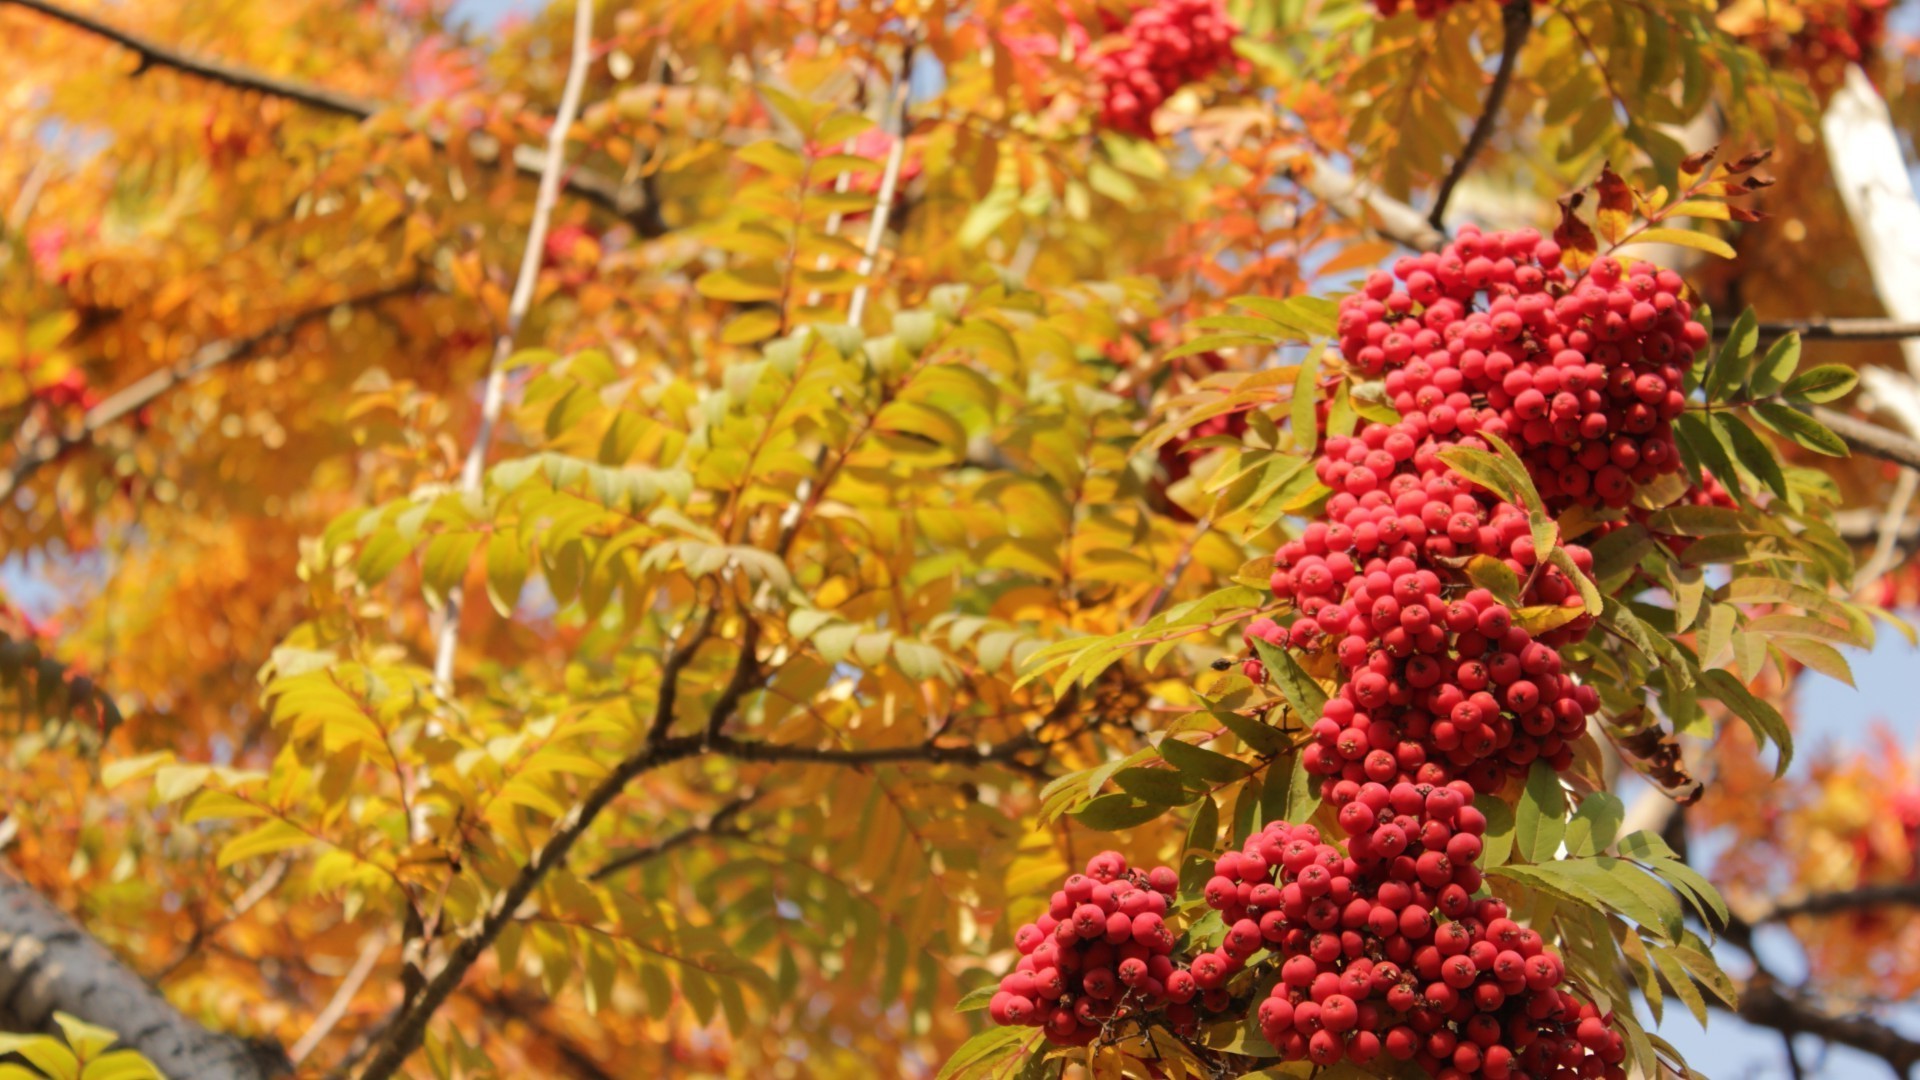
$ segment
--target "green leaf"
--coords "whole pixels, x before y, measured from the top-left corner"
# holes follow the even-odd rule
[[[1097,798],[1071,812],[1071,816],[1087,827],[1101,831],[1116,831],[1136,827],[1160,816],[1167,807],[1136,802],[1131,796],[1120,793],[1111,793]]]
[[[1608,792],[1595,792],[1585,798],[1567,824],[1564,842],[1570,856],[1583,857],[1597,855],[1612,844],[1625,816],[1625,806],[1618,797]]]
[[[355,563],[356,574],[363,585],[374,585],[384,581],[411,551],[411,545],[403,538],[398,530],[390,527],[378,528],[366,541]]]
[[[1708,400],[1715,403],[1730,400],[1732,393],[1743,385],[1747,372],[1749,359],[1757,346],[1758,328],[1752,309],[1748,308],[1736,319],[1718,352],[1706,380],[1705,387]]]
[[[1014,213],[1019,203],[1020,191],[1013,183],[997,183],[987,197],[972,207],[956,236],[959,246],[964,249],[976,248],[1001,227]]]
[[[1243,779],[1253,771],[1254,766],[1229,756],[1205,749],[1170,735],[1162,739],[1156,748],[1160,755],[1184,775],[1205,783],[1227,783]]]
[[[1760,422],[1771,430],[1806,449],[1832,457],[1847,457],[1849,452],[1846,444],[1839,436],[1811,417],[1793,408],[1773,402],[1760,402],[1753,405],[1753,413]]]
[[[975,1035],[960,1046],[936,1075],[935,1080],[952,1080],[971,1068],[991,1062],[1004,1060],[1027,1049],[1030,1040],[1035,1037],[1032,1031],[1018,1027],[991,1026]]]
[[[443,598],[464,580],[472,554],[485,537],[478,532],[462,531],[435,535],[427,544],[422,561],[422,582],[429,595],[436,599]]]
[[[1736,460],[1781,499],[1791,499],[1792,495],[1777,457],[1769,446],[1740,419],[1729,412],[1721,411],[1713,414],[1714,425],[1730,446]]]
[[[1615,584],[1612,579],[1631,573],[1653,546],[1653,542],[1645,527],[1639,524],[1633,524],[1615,529],[1591,544],[1589,550],[1593,557],[1593,570],[1595,578],[1604,585]],[[1489,560],[1506,569],[1505,564],[1496,560]],[[1471,561],[1468,568],[1469,577],[1473,574]]]
[[[1316,385],[1321,363],[1321,352],[1312,348],[1301,364],[1294,381],[1290,409],[1290,422],[1295,447],[1302,453],[1311,454],[1317,446],[1318,434],[1318,422],[1316,414],[1317,392]]]
[[[1537,760],[1530,767],[1524,791],[1515,813],[1515,840],[1519,853],[1532,863],[1539,864],[1553,861],[1565,835],[1566,795],[1554,770],[1545,761]]]
[[[1853,369],[1839,365],[1821,365],[1796,375],[1780,391],[1781,395],[1790,400],[1821,404],[1836,400],[1852,392],[1858,382],[1858,374]]]
[[[955,1007],[956,1012],[978,1011],[987,1008],[999,988],[997,981],[988,983],[964,994]]]
[[[1666,978],[1668,983],[1703,1027],[1709,1022],[1706,1003],[1692,977],[1678,957],[1671,950],[1661,949],[1652,951],[1651,959]]]
[[[1772,643],[1787,655],[1805,666],[1852,687],[1856,686],[1850,664],[1842,654],[1831,646],[1815,640],[1793,637],[1774,638]]]
[[[1210,714],[1235,734],[1255,753],[1265,757],[1272,757],[1287,749],[1291,745],[1287,734],[1278,728],[1251,717],[1229,710]]]
[[[1262,639],[1254,638],[1253,643],[1270,679],[1276,683],[1303,727],[1310,727],[1320,719],[1327,697],[1326,691],[1303,670],[1288,651],[1274,646]]]
[[[488,538],[486,553],[487,592],[491,603],[502,618],[510,618],[516,606],[529,570],[529,554],[511,531],[497,531]]]
[[[1771,741],[1780,749],[1775,776],[1783,775],[1791,763],[1793,752],[1791,732],[1780,713],[1770,704],[1756,697],[1732,674],[1722,669],[1713,669],[1703,672],[1702,684],[1709,695],[1719,700],[1748,724],[1757,740],[1763,743]]]
[[[1187,833],[1185,852],[1212,852],[1218,844],[1219,820],[1218,804],[1209,796],[1203,799],[1196,810]]]
[[[1753,393],[1757,396],[1770,396],[1777,392],[1793,378],[1801,357],[1801,343],[1797,334],[1788,334],[1778,340],[1770,347],[1763,360],[1755,366],[1750,382]]]
[[[1514,847],[1516,823],[1513,808],[1503,800],[1491,795],[1477,795],[1473,803],[1486,819],[1486,827],[1482,836],[1483,848],[1480,863],[1482,867],[1489,868],[1505,865]]]
[[[1510,608],[1520,607],[1519,594],[1521,583],[1519,576],[1503,561],[1486,555],[1474,555],[1468,560],[1465,571],[1470,581],[1478,587],[1486,589],[1501,603]]]
[[[1112,778],[1123,791],[1148,804],[1169,807],[1182,805],[1195,801],[1199,793],[1189,789],[1178,773],[1167,769],[1135,768],[1120,769]]]
[[[1738,483],[1738,474],[1727,449],[1704,416],[1700,413],[1688,411],[1676,418],[1673,426],[1677,441],[1704,467],[1726,483],[1731,493],[1738,498],[1744,494]]]

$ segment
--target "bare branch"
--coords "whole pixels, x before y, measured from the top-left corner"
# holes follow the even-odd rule
[[[9,872],[0,869],[0,1029],[15,1031],[49,1030],[56,1010],[117,1031],[128,1046],[140,1052],[169,1076],[216,1080],[262,1080],[291,1072],[278,1046],[249,1042],[211,1031],[175,1009],[147,982],[74,921]]]
[[[1785,1035],[1810,1034],[1829,1042],[1848,1046],[1882,1058],[1899,1077],[1909,1076],[1920,1059],[1920,1042],[1906,1037],[1891,1027],[1870,1018],[1831,1015],[1797,992],[1781,988],[1775,980],[1763,971],[1748,982],[1740,996],[1738,1015],[1747,1022],[1781,1032]]]
[[[1296,170],[1291,177],[1300,187],[1341,215],[1371,228],[1386,237],[1415,250],[1436,251],[1445,243],[1446,236],[1413,207],[1380,192],[1370,184],[1345,174],[1315,154],[1308,161],[1305,168]]]
[[[25,439],[19,449],[19,457],[9,474],[0,477],[0,499],[12,494],[40,468],[80,445],[92,440],[100,430],[149,405],[168,392],[223,365],[251,358],[256,352],[311,323],[325,319],[341,306],[359,307],[406,295],[420,289],[420,281],[411,280],[295,313],[250,336],[211,342],[175,366],[154,371],[117,391],[86,412],[77,425],[63,432],[47,432]]]
[[[363,121],[389,107],[386,103],[345,94],[299,80],[283,78],[209,58],[195,57],[48,0],[0,0],[0,6],[13,4],[125,47],[139,58],[139,71],[161,67],[237,89],[251,91],[287,100],[327,113]],[[645,178],[629,184],[587,168],[574,168],[563,180],[566,190],[629,221],[643,237],[656,238],[667,231]],[[528,177],[539,177],[544,157],[537,148],[516,146],[507,164]],[[492,138],[476,137],[469,140],[469,149],[476,161],[491,165],[501,164],[500,146]],[[428,137],[442,149],[448,144],[447,135],[429,132]]]
[[[1758,337],[1768,340],[1795,334],[1807,341],[1894,341],[1920,337],[1920,323],[1884,318],[1813,318],[1809,319],[1761,322],[1757,326]],[[1716,327],[1716,336],[1724,338],[1731,328],[1729,324]]]
[[[910,43],[903,50],[900,68],[893,90],[892,119],[897,119],[897,129],[889,149],[857,272],[862,277],[850,300],[848,323],[856,327],[861,325],[869,292],[869,282],[892,210],[904,156],[904,149],[908,131],[907,110],[910,99],[911,75],[914,49]]]
[[[688,826],[653,843],[616,854],[590,875],[589,880],[601,881],[621,871],[650,861],[706,837],[737,834],[740,830],[735,819],[758,797],[751,793],[732,799],[713,813],[703,824]]]
[[[1800,900],[1776,905],[1753,921],[1757,923],[1777,921],[1800,915],[1827,915],[1882,905],[1920,906],[1920,881],[1904,881],[1858,887],[1854,889],[1812,894]]]
[[[377,930],[368,937],[354,963],[326,1005],[316,1017],[312,1025],[289,1050],[289,1058],[298,1066],[326,1037],[346,1014],[353,999],[371,975],[387,945],[387,936],[384,930]]]
[[[1530,34],[1532,23],[1532,0],[1509,0],[1503,6],[1503,36],[1502,51],[1482,108],[1456,160],[1438,188],[1428,221],[1436,230],[1443,230],[1445,213],[1453,192],[1491,136],[1499,117],[1520,52]]]
[[[504,327],[495,343],[485,382],[478,430],[463,462],[459,488],[476,496],[482,489],[482,476],[494,429],[504,408],[508,360],[512,354],[521,325],[531,306],[551,217],[560,190],[568,135],[580,105],[592,44],[592,0],[579,0],[576,7],[572,52],[557,115],[550,128],[530,225]],[[450,693],[464,589],[457,584],[448,591],[437,634],[433,677],[442,694]]]
[[[1854,451],[1913,468],[1920,468],[1920,442],[1835,409],[1823,406],[1813,406],[1809,412],[1812,417],[1841,437]]]
[[[1040,746],[1030,735],[1020,735],[1002,743],[987,746],[947,744],[932,740],[901,746],[858,749],[814,748],[738,740],[722,736],[711,741],[708,748],[714,753],[742,761],[759,762],[795,762],[849,765],[863,765],[922,761],[934,764],[976,765],[1011,761],[1019,752]]]
[[[196,954],[209,941],[256,906],[276,889],[285,878],[291,866],[291,860],[284,856],[274,859],[258,879],[238,896],[227,914],[211,925],[196,928],[188,942],[177,956],[151,978],[155,984],[162,983]]]

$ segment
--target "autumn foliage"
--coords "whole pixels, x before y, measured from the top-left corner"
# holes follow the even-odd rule
[[[1156,0],[560,4],[491,22],[428,0],[221,6],[0,0],[0,537],[0,794],[0,935],[36,892],[110,977],[163,994],[181,1031],[232,1033],[246,1063],[197,1075],[1153,1077],[1690,1075],[1672,1014],[1802,1033],[1897,1062],[1909,1043],[1880,1005],[1920,990],[1920,764],[1905,715],[1864,744],[1830,740],[1795,696],[1904,634],[1919,593],[1901,480],[1902,413],[1853,390],[1862,370],[1905,379],[1899,345],[1778,324],[1880,312],[1821,144],[1820,113],[1863,64],[1902,134],[1914,123],[1903,43],[1874,4]],[[51,992],[1,1003],[0,1074],[145,1076],[173,1050]],[[1758,931],[1789,930],[1809,960],[1797,986],[1769,969]],[[37,960],[3,947],[0,988]]]

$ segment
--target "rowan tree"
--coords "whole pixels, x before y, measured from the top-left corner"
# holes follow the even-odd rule
[[[1852,681],[1849,654],[1911,629],[1920,430],[1920,214],[1899,155],[1916,124],[1910,56],[1881,3],[1664,0],[1023,0],[1019,3],[577,1],[490,23],[429,0],[271,5],[1,0],[0,533],[6,546],[0,847],[0,1075],[68,1077],[823,1075],[976,1077],[1689,1076],[1713,1070],[1659,1037],[1664,1015],[1725,1013],[1784,1037],[1853,1047],[1909,1075],[1920,1047],[1892,1012],[1920,975],[1920,786],[1910,728],[1788,770],[1822,720],[1791,707],[1803,679]],[[1804,981],[1773,972],[1754,937],[1784,928],[1808,956]]]

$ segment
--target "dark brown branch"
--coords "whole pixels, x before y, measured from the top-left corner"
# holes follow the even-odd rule
[[[621,871],[656,859],[672,851],[706,837],[737,834],[741,831],[735,819],[755,800],[753,795],[744,795],[730,801],[714,812],[705,823],[686,827],[650,844],[616,854],[591,874],[589,880],[601,881]]]
[[[1795,333],[1807,341],[1893,341],[1920,337],[1920,323],[1881,318],[1815,318],[1800,320],[1784,320],[1758,323],[1757,329],[1760,339],[1774,339]],[[1730,324],[1716,326],[1716,337],[1724,338],[1731,328]]]
[[[1920,880],[1864,886],[1848,890],[1814,894],[1797,901],[1776,905],[1754,922],[1776,921],[1800,915],[1827,915],[1880,905],[1920,906]]]
[[[379,103],[302,82],[276,77],[210,59],[194,57],[116,27],[88,15],[45,0],[0,0],[41,14],[115,43],[133,52],[139,58],[139,72],[159,66],[238,89],[256,91],[330,113],[364,119],[381,109]]]
[[[10,495],[42,467],[76,447],[92,440],[100,430],[142,409],[175,388],[221,366],[252,357],[259,349],[331,314],[339,306],[364,306],[415,292],[421,285],[415,280],[352,296],[291,315],[252,335],[212,342],[176,365],[154,371],[117,391],[86,412],[78,424],[62,432],[48,432],[26,439],[19,448],[19,457],[9,473],[0,477],[0,499]]]
[[[1743,988],[1737,1013],[1746,1022],[1778,1031],[1789,1038],[1796,1034],[1809,1034],[1829,1042],[1848,1046],[1882,1058],[1899,1077],[1908,1077],[1920,1061],[1920,1042],[1906,1037],[1887,1025],[1865,1017],[1836,1016],[1823,1011],[1803,996],[1790,989],[1783,990],[1771,976],[1761,971]]]
[[[160,67],[236,89],[262,93],[334,115],[363,121],[389,107],[386,103],[350,95],[294,79],[283,78],[209,58],[196,57],[47,0],[0,0],[0,7],[9,4],[30,10],[128,49],[139,58],[138,72]],[[667,231],[647,178],[626,184],[602,172],[575,167],[563,179],[565,190],[626,220],[645,238],[656,238]],[[535,146],[516,146],[508,163],[520,174],[538,179],[545,155]],[[497,141],[476,136],[468,143],[474,158],[484,164],[499,164],[501,156]],[[449,140],[444,134],[427,133],[435,145],[444,148]]]
[[[1814,406],[1809,410],[1811,417],[1841,437],[1854,451],[1920,470],[1920,442],[1835,409],[1823,406]]]
[[[1520,52],[1530,33],[1532,22],[1532,0],[1508,0],[1502,8],[1503,36],[1502,51],[1482,108],[1458,156],[1437,191],[1428,221],[1436,230],[1445,230],[1444,217],[1454,190],[1469,170],[1474,160],[1490,138],[1497,124]]]
[[[1022,735],[1001,743],[988,746],[943,744],[933,740],[901,746],[860,749],[814,748],[737,740],[724,735],[712,740],[709,747],[713,753],[747,762],[795,762],[852,766],[912,762],[937,764],[978,765],[1011,761],[1019,753],[1039,746],[1030,736]]]

